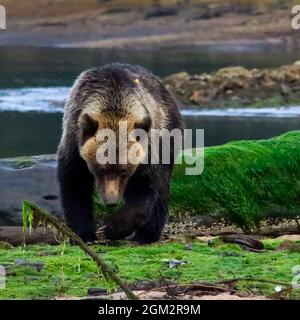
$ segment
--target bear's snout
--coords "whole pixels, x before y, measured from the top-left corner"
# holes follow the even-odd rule
[[[113,207],[117,205],[120,200],[120,196],[118,194],[112,193],[107,195],[106,194],[103,198],[103,201],[105,205],[106,206]]]
[[[120,180],[118,176],[114,179],[108,179],[107,177],[102,179],[101,180],[100,184],[98,181],[98,186],[103,203],[106,206],[111,206],[109,207],[115,206],[119,203],[122,197],[122,194],[120,186]]]

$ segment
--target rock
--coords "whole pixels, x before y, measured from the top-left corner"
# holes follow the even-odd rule
[[[108,290],[104,288],[88,288],[88,291],[87,292],[88,296],[97,296],[105,294],[105,295],[109,293],[107,292]]]
[[[21,259],[17,259],[19,260],[16,260],[15,265],[18,266],[28,267],[33,268],[40,272],[44,267],[44,264],[40,262],[30,262],[26,260]]]
[[[278,251],[282,251],[286,250],[292,252],[300,252],[300,244],[294,242],[289,240],[286,240],[284,241],[274,250]]]
[[[211,79],[212,78],[211,75],[207,74],[202,74],[200,75],[193,75],[189,77],[189,79],[190,81],[197,80],[201,81],[202,83],[209,82]]]
[[[285,76],[286,81],[290,83],[292,82],[296,82],[300,80],[300,66],[298,65],[291,65],[293,66],[288,66],[286,71]]]
[[[35,202],[46,210],[60,217],[62,214],[58,197],[59,191],[56,176],[56,155],[47,155],[45,156],[21,157],[20,158],[4,159],[0,159],[0,192],[1,196],[0,201],[0,226],[13,226],[22,224],[22,219],[21,215],[22,209],[22,201],[25,199],[30,200]]]
[[[220,238],[217,236],[200,236],[195,238],[201,242],[208,243],[210,241],[215,241],[213,240]]]
[[[193,247],[192,246],[191,244],[185,244],[184,246],[184,250],[191,251]]]
[[[245,68],[238,66],[234,67],[228,67],[219,69],[216,73],[216,77],[220,77],[221,79],[225,78],[229,79],[234,78],[238,78],[251,79],[252,77],[252,72],[249,70]]]
[[[154,8],[153,8],[148,12],[146,13],[144,17],[145,19],[149,19],[159,17],[170,16],[174,16],[178,14],[179,12],[179,8],[175,7],[162,7],[158,6]]]
[[[203,108],[219,108],[231,106],[236,107],[257,106],[262,102],[268,101],[268,99],[279,106],[298,104],[300,100],[299,87],[300,89],[300,62],[292,65],[283,66],[278,68],[262,69],[248,69],[241,67],[232,67],[222,68],[211,74],[196,74],[190,75],[185,72],[178,73],[165,78],[164,81],[167,87],[182,103],[186,105],[191,103]]]
[[[274,239],[277,240],[283,240],[296,241],[300,241],[300,234],[294,234],[292,235],[283,235],[276,238]]]
[[[176,88],[180,87],[184,82],[189,80],[190,76],[187,72],[181,72],[169,76],[164,79],[164,83],[167,85],[169,85]]]
[[[290,94],[291,91],[289,86],[285,85],[286,84],[281,84],[281,92],[284,96],[288,96],[286,95]]]
[[[0,250],[8,250],[13,248],[13,246],[9,243],[4,241],[0,241]]]
[[[204,90],[195,90],[189,98],[189,100],[193,103],[201,104],[202,103],[207,103],[208,99],[206,95],[206,91]]]

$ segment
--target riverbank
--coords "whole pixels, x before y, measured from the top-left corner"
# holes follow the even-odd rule
[[[206,45],[211,44],[239,50],[249,46],[253,48],[258,47],[269,48],[281,46],[289,48],[293,47],[298,48],[300,43],[296,32],[291,29],[291,8],[293,1],[279,1],[275,0],[263,2],[259,1],[230,1],[226,2],[217,0],[198,1],[194,0],[187,4],[183,2],[167,0],[159,1],[145,1],[141,2],[115,0],[111,1],[81,0],[75,2],[67,0],[59,1],[41,1],[38,7],[33,0],[27,0],[26,3],[15,0],[5,0],[1,3],[7,8],[8,16],[7,20],[8,26],[6,31],[0,34],[0,45],[53,46],[100,48],[121,48],[128,47],[132,48],[185,46]]]

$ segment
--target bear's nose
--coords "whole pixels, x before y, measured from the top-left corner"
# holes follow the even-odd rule
[[[112,192],[110,193],[105,195],[104,200],[103,198],[105,206],[112,207],[116,206],[118,203],[120,199],[120,197],[118,193]]]

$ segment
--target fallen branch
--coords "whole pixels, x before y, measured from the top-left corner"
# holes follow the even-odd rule
[[[31,244],[29,245],[41,243],[53,245],[59,245],[60,243],[51,230],[46,230],[41,227],[36,228],[34,233],[30,233],[28,229],[25,232],[26,244]],[[0,230],[0,240],[8,243],[14,246],[21,246],[24,241],[24,234],[21,226],[8,226],[2,227],[1,225]]]
[[[171,296],[175,296],[180,294],[184,294],[195,295],[196,292],[200,292],[200,291],[206,294],[215,294],[228,292],[233,293],[237,292],[235,290],[224,287],[216,286],[213,282],[212,284],[204,283],[197,283],[193,284],[178,284],[162,286],[153,288],[154,289],[146,290],[146,292],[162,291],[166,290],[167,294],[170,295],[170,289],[171,291]],[[142,295],[144,293],[139,293],[138,296]]]
[[[253,282],[267,283],[269,284],[280,285],[288,287],[292,286],[291,285],[291,284],[283,282],[272,280],[264,279],[260,279],[249,277],[240,277],[238,278],[234,278],[218,281],[214,282],[214,284],[226,284],[231,283],[244,281]]]
[[[237,234],[224,235],[220,237],[221,240],[226,243],[234,243],[244,247],[247,250],[257,252],[263,252],[264,246],[262,242],[252,236],[241,234],[235,233]]]
[[[123,289],[128,299],[133,300],[139,299],[123,282],[118,276],[97,254],[94,250],[90,247],[76,234],[65,224],[58,220],[55,216],[51,215],[47,212],[39,207],[34,203],[28,201],[24,201],[24,205],[25,217],[22,219],[26,222],[28,227],[28,221],[32,219],[32,227],[34,228],[40,225],[44,227],[51,226],[58,232],[58,239],[65,239],[67,238],[74,241],[82,250],[94,260],[99,268],[106,279],[111,279],[122,289]],[[26,216],[26,212],[31,211],[33,217]]]
[[[172,289],[172,296],[175,296],[181,294],[198,295],[202,295],[206,294],[215,295],[222,293],[229,292],[230,294],[238,292],[236,290],[228,287],[223,287],[219,285],[228,285],[234,283],[243,281],[254,282],[266,283],[271,284],[285,286],[288,291],[292,290],[292,286],[288,283],[273,280],[252,278],[250,277],[241,277],[235,278],[211,282],[213,283],[205,283],[183,284],[178,284],[156,287],[147,291],[147,292],[164,291],[164,290],[169,294],[168,290]],[[139,296],[143,294],[143,292],[137,295]],[[281,293],[284,291],[283,289]]]

